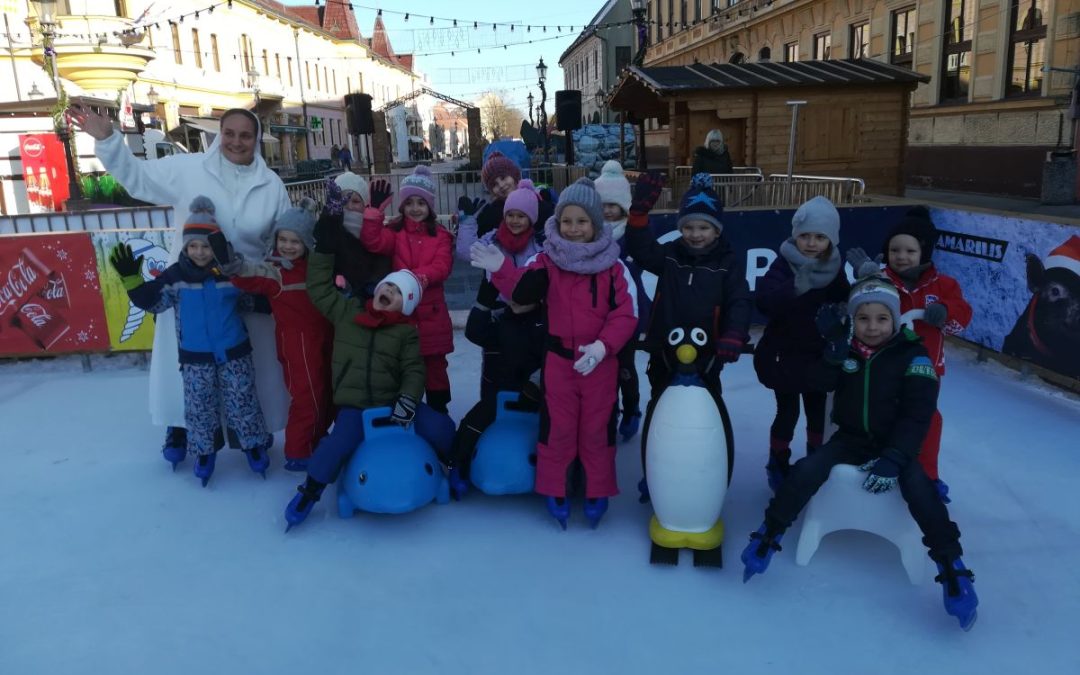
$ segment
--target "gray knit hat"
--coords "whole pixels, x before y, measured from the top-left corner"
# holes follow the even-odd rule
[[[567,205],[575,205],[584,209],[592,222],[598,236],[604,224],[602,201],[591,179],[582,177],[563,190],[559,197],[555,210],[555,219],[557,224],[560,220],[563,211]]]
[[[797,238],[800,234],[809,233],[819,233],[828,238],[834,248],[839,247],[840,216],[834,204],[824,196],[816,196],[801,205],[794,214],[792,221],[792,238]]]
[[[855,283],[850,292],[848,303],[848,313],[853,317],[861,305],[869,303],[880,303],[887,307],[892,317],[893,323],[893,336],[901,330],[900,315],[900,299],[898,291],[891,281],[883,275],[876,274],[861,278]]]
[[[314,249],[314,228],[317,218],[318,205],[314,200],[305,196],[297,205],[285,211],[274,223],[272,235],[271,247],[276,248],[277,232],[284,230],[291,231],[299,237],[309,252]]]
[[[212,200],[205,196],[199,195],[193,199],[189,206],[189,214],[182,229],[182,244],[186,247],[189,242],[197,239],[209,244],[208,235],[221,231],[215,216],[215,206]]]

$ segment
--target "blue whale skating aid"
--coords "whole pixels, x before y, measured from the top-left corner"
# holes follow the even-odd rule
[[[419,436],[414,424],[407,429],[389,421],[390,407],[365,409],[362,414],[364,438],[338,480],[338,511],[342,518],[349,518],[358,510],[371,513],[396,514],[411,512],[433,501],[443,504],[449,502],[449,488],[435,452],[429,442]]]
[[[506,404],[518,401],[519,393],[503,391],[498,393],[496,419],[484,432],[477,443],[470,471],[470,481],[481,491],[489,495],[499,495],[531,493],[534,489],[536,470],[536,451],[539,435],[539,414],[514,410]]]

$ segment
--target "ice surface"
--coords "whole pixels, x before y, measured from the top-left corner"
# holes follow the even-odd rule
[[[201,489],[186,461],[174,475],[158,454],[163,431],[148,424],[145,370],[17,367],[0,369],[0,416],[4,438],[0,484],[0,674],[151,673],[442,673],[582,674],[633,673],[968,673],[1080,673],[1080,579],[1079,402],[994,365],[975,363],[967,352],[953,350],[944,384],[942,474],[952,487],[951,513],[964,532],[965,560],[976,572],[981,618],[967,635],[944,613],[938,584],[909,585],[894,546],[865,533],[830,534],[808,568],[794,565],[797,523],[767,573],[742,585],[738,555],[769,499],[763,468],[774,402],[745,357],[724,373],[725,397],[736,427],[737,459],[724,513],[727,529],[724,570],[694,569],[687,553],[678,568],[649,566],[648,506],[638,504],[634,487],[640,476],[637,439],[619,448],[620,495],[597,531],[588,530],[576,503],[568,532],[562,532],[534,496],[491,498],[480,496],[402,516],[337,518],[332,499],[325,499],[302,527],[285,536],[282,512],[299,479],[283,470],[278,449],[267,482],[250,472],[239,451],[224,452],[208,489]],[[478,353],[458,335],[458,350],[450,358],[457,418],[477,396]]]

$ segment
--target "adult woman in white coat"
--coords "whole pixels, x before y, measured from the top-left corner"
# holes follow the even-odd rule
[[[188,207],[196,195],[205,195],[215,203],[217,222],[235,251],[250,259],[260,260],[268,250],[273,222],[291,205],[282,180],[268,168],[259,151],[261,129],[257,117],[247,110],[231,109],[222,114],[219,134],[205,153],[181,154],[151,161],[140,160],[131,153],[121,134],[115,132],[109,119],[76,102],[67,110],[71,120],[82,130],[95,139],[95,153],[107,170],[138,200],[174,207],[174,223],[184,223]],[[183,459],[187,446],[184,428],[183,391],[178,365],[178,349],[173,311],[157,314],[150,370],[149,404],[152,423],[169,427],[163,452],[174,465]],[[289,400],[275,348],[273,317],[268,314],[248,314],[244,316],[253,348],[258,395],[269,431],[284,429]],[[176,261],[182,248],[181,228],[176,226],[170,252],[170,262]]]

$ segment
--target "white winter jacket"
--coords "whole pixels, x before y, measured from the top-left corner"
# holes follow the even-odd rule
[[[249,167],[239,167],[225,160],[220,151],[220,135],[206,152],[174,156],[148,161],[136,158],[127,147],[122,134],[114,132],[109,138],[95,143],[96,155],[105,167],[133,197],[150,203],[173,206],[175,232],[170,250],[170,262],[176,261],[182,248],[182,225],[189,215],[188,208],[195,196],[205,195],[215,203],[217,222],[234,249],[250,260],[260,259],[268,249],[273,223],[291,205],[284,185],[278,176],[270,170],[258,152]],[[156,315],[154,343],[151,361],[149,402],[152,421],[156,425],[184,426],[182,382],[179,373],[174,315],[171,310]],[[289,399],[276,353],[273,318],[269,315],[249,314],[244,317],[253,347],[258,393],[268,428],[273,432],[284,428]]]

